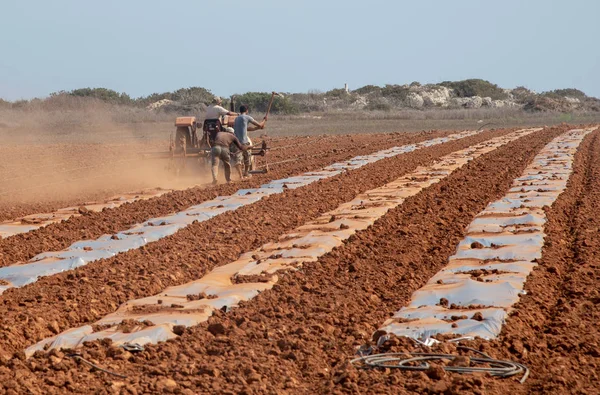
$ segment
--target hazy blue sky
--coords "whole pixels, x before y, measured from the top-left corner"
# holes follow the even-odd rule
[[[203,86],[221,95],[249,91],[290,91],[327,90],[348,83],[352,89],[368,84],[427,82],[483,77],[503,87],[525,86],[537,91],[576,86],[590,95],[600,96],[600,1],[505,0],[501,1],[467,0],[410,1],[390,0],[309,0],[201,1],[110,0],[94,1],[70,0],[0,0],[0,97],[11,100],[46,95],[53,91],[89,87],[104,87],[126,92],[134,97],[192,86]]]

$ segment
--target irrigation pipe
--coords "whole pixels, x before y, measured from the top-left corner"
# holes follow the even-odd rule
[[[483,125],[482,125],[476,130],[479,131],[483,128],[490,125],[494,125],[492,124],[494,123],[491,122],[487,123]]]
[[[354,359],[350,362],[358,368],[395,368],[410,371],[427,371],[430,367],[428,361],[433,361],[452,360],[456,359],[460,355],[431,353],[383,353],[378,354],[363,356]],[[488,366],[454,366],[446,365],[441,367],[446,371],[460,373],[472,373],[483,372],[488,373],[493,376],[504,378],[522,374],[520,381],[522,385],[528,377],[530,371],[526,366],[516,362],[504,360],[495,359],[484,353],[473,348],[462,346],[456,348],[472,351],[482,356],[480,357],[470,357],[470,365],[490,365]]]
[[[103,368],[83,358],[81,355],[77,354],[67,354],[66,356],[80,361],[96,369],[106,373],[112,375],[122,378],[127,378],[127,376],[122,374],[110,371]]]

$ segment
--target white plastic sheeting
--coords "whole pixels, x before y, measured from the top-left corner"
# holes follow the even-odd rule
[[[439,333],[490,339],[498,336],[507,316],[523,291],[525,279],[541,257],[545,234],[543,228],[546,221],[543,206],[551,206],[565,188],[572,169],[574,154],[583,139],[592,129],[570,131],[558,137],[544,147],[513,185],[505,197],[488,205],[485,210],[478,214],[467,229],[467,235],[458,245],[456,254],[450,257],[448,265],[429,280],[427,284],[413,294],[409,305],[400,310],[379,329],[383,331],[424,341]]]
[[[173,333],[174,326],[181,325],[187,327],[206,321],[216,309],[236,307],[239,302],[251,299],[262,291],[269,289],[279,280],[275,272],[282,270],[298,270],[305,262],[314,262],[357,232],[370,226],[389,210],[402,204],[405,199],[438,182],[471,160],[539,129],[518,131],[453,153],[442,158],[431,166],[422,167],[382,187],[360,194],[356,198],[279,238],[278,242],[268,243],[256,250],[244,254],[236,261],[216,268],[200,279],[178,286],[168,288],[158,295],[126,302],[115,312],[98,321],[97,325],[110,325],[109,329],[94,332],[91,325],[69,330],[30,347],[25,351],[28,357],[36,351],[51,348],[76,348],[84,342],[104,338],[111,338],[116,346],[127,342],[143,344],[150,342],[154,343],[177,336]],[[118,326],[123,320],[150,321],[155,325],[147,328],[142,325],[126,333],[119,331]],[[237,281],[241,276],[254,276],[262,278],[245,277],[249,281]]]
[[[78,206],[63,208],[50,213],[45,213],[33,214],[12,220],[0,222],[0,239],[8,237],[38,229],[54,223],[57,223],[75,216],[81,215],[79,211],[81,207],[93,212],[99,212],[106,208],[117,208],[124,204],[140,200],[144,200],[160,196],[172,191],[168,189],[154,188],[112,197],[102,202],[91,202]]]
[[[384,150],[368,155],[355,157],[347,161],[330,165],[319,171],[308,172],[301,175],[272,181],[255,189],[243,189],[230,196],[222,196],[189,208],[183,211],[158,218],[154,218],[114,235],[104,235],[95,240],[78,241],[65,250],[56,252],[47,252],[39,254],[26,263],[0,268],[0,280],[4,280],[5,284],[0,286],[0,294],[9,288],[22,286],[35,282],[40,277],[51,275],[82,266],[99,259],[111,257],[119,253],[137,248],[171,235],[196,221],[201,222],[208,220],[218,215],[258,201],[266,196],[281,193],[286,189],[293,189],[305,186],[317,181],[335,176],[345,171],[357,169],[368,164],[423,148],[470,136],[479,133],[475,131],[467,131],[422,142]]]

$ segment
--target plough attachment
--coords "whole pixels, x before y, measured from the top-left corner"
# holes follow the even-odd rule
[[[200,147],[188,146],[186,139],[176,140],[176,136],[171,135],[169,143],[169,151],[146,153],[141,153],[143,160],[159,160],[166,159],[168,161],[165,167],[168,172],[177,176],[188,172],[197,173],[197,172],[210,174],[211,154],[211,147],[207,145]],[[248,172],[251,174],[263,174],[267,173],[269,169],[267,157],[268,146],[266,141],[260,143],[249,148],[252,157],[251,163],[253,168]],[[260,165],[256,163],[255,157],[262,157]]]
[[[252,161],[252,170],[249,171],[250,174],[264,174],[268,172],[269,168],[266,154],[268,149],[266,141],[263,140],[261,145],[258,147],[254,146],[251,148],[251,152],[252,156],[260,156],[264,159],[262,161],[264,162],[260,170],[253,159]]]

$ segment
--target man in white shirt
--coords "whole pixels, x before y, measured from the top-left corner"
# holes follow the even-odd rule
[[[232,116],[236,116],[239,114],[227,110],[221,106],[223,100],[219,96],[215,96],[211,105],[206,109],[205,119],[219,119],[225,115]]]

